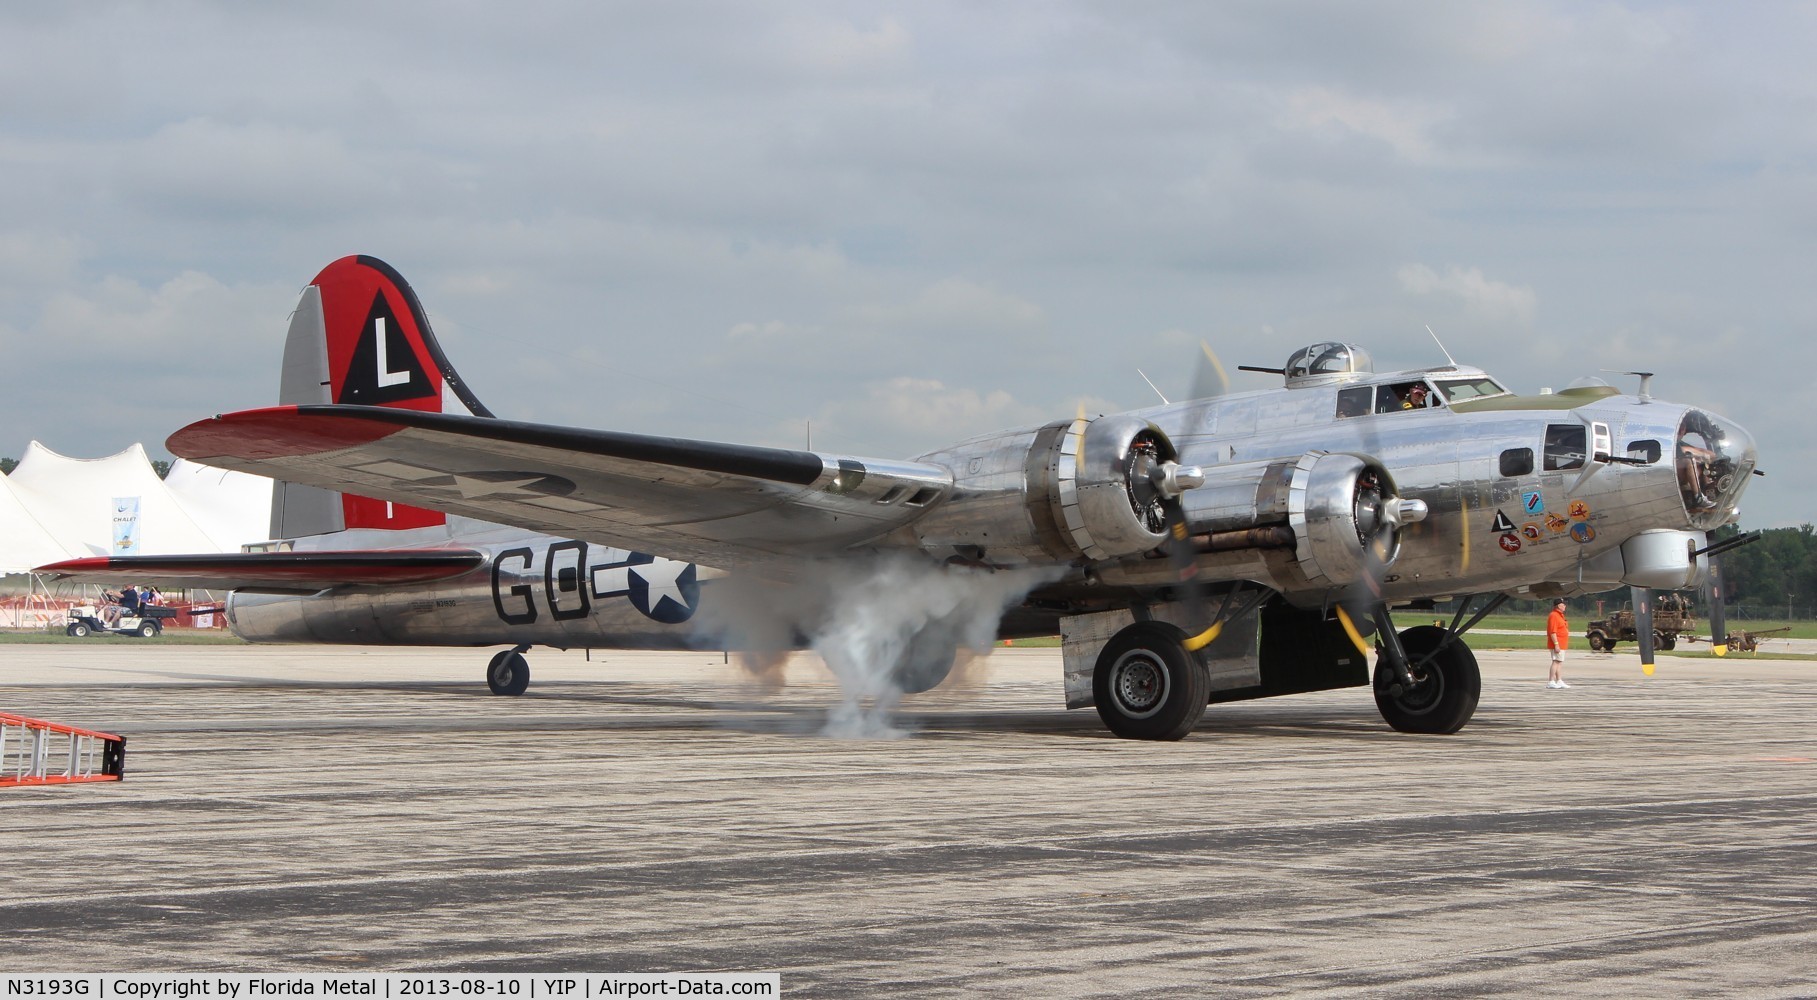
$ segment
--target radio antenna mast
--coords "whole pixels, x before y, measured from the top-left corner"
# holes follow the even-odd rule
[[[1138,366],[1137,372],[1149,386],[1160,397],[1163,404],[1170,404],[1170,401],[1143,371]]]
[[[1458,365],[1428,323],[1425,328],[1447,359],[1448,364],[1454,368]]]

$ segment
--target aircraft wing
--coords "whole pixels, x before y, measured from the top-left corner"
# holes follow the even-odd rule
[[[942,466],[561,427],[450,414],[356,405],[299,405],[237,412],[190,424],[166,442],[174,454],[209,465],[576,538],[729,568],[793,557],[833,553],[880,538],[918,517],[952,490],[953,474]]]
[[[148,584],[164,588],[239,590],[279,593],[313,593],[339,586],[385,586],[423,583],[460,576],[483,565],[487,557],[477,550],[453,549],[247,553],[77,558],[40,566],[34,571],[49,580],[114,585],[125,583]]]

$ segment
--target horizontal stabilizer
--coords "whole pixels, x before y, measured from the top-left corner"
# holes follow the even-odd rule
[[[418,584],[461,576],[485,564],[485,554],[471,549],[434,549],[422,550],[286,552],[78,558],[40,566],[34,572],[51,580],[108,585],[147,584],[167,589],[209,589],[311,594],[332,587]]]

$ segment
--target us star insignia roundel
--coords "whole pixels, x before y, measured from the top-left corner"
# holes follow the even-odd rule
[[[628,598],[639,611],[651,619],[667,624],[679,624],[691,618],[699,603],[699,588],[694,564],[637,554],[648,561],[629,565]]]

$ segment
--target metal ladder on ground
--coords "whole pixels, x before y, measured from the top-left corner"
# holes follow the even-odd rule
[[[125,737],[7,713],[0,713],[0,787],[122,780],[124,771]]]

